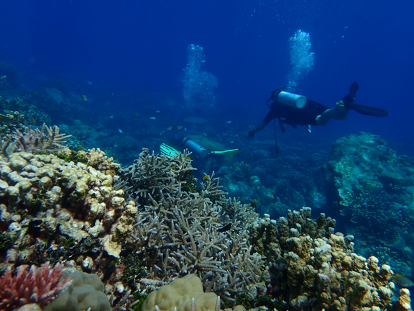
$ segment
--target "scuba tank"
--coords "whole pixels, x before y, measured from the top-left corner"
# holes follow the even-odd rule
[[[280,92],[277,97],[277,101],[285,105],[291,106],[299,109],[303,108],[306,104],[307,100],[305,96],[288,92],[284,91],[280,91]]]
[[[190,137],[184,137],[182,141],[183,144],[185,148],[186,148],[200,158],[203,158],[207,156],[208,154],[208,153],[207,149],[206,149],[197,143],[193,141]]]

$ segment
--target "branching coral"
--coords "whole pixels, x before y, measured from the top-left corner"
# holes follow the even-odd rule
[[[71,279],[69,277],[62,281],[61,278],[63,274],[62,269],[62,265],[58,264],[53,268],[49,268],[49,263],[45,263],[36,273],[36,266],[31,266],[31,267],[28,273],[24,266],[20,266],[18,269],[17,275],[13,277],[10,268],[8,268],[0,280],[0,310],[12,310],[23,305],[30,303],[37,303],[44,307],[54,299],[61,293],[68,288],[71,283]]]
[[[64,139],[71,137],[71,135],[61,134],[59,132],[59,128],[56,126],[50,128],[44,123],[40,131],[37,127],[35,130],[28,128],[22,133],[18,130],[16,130],[15,139],[16,145],[17,143],[16,150],[19,151],[31,152],[42,151],[56,151],[65,148],[65,146],[61,144],[65,143]]]
[[[127,247],[132,249],[138,256],[147,270],[147,276],[153,279],[168,281],[175,277],[193,273],[201,278],[206,289],[221,295],[223,299],[232,300],[238,294],[244,293],[249,285],[256,294],[263,294],[266,288],[264,284],[265,276],[263,260],[257,253],[252,253],[252,249],[248,242],[248,227],[259,218],[252,207],[241,204],[235,200],[225,200],[224,192],[219,189],[218,179],[209,177],[202,185],[199,192],[188,192],[182,189],[193,168],[185,153],[172,158],[151,154],[145,148],[139,158],[131,167],[122,170],[118,182],[128,195],[128,199],[134,199],[138,204],[139,212],[137,221],[134,226],[134,232],[126,241]]]

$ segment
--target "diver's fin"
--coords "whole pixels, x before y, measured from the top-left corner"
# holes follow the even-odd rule
[[[353,102],[356,96],[357,90],[358,92],[359,86],[358,84],[355,80],[351,85],[349,90],[349,94],[345,97],[342,100],[350,102]]]
[[[345,107],[349,110],[354,110],[362,114],[372,116],[380,117],[384,117],[389,116],[389,115],[388,111],[384,109],[366,106],[350,102],[344,101],[343,100]]]
[[[353,98],[357,97],[356,96],[356,92],[358,91],[359,87],[358,83],[355,80],[350,87],[349,95]]]
[[[228,149],[230,150],[218,151],[211,151],[210,154],[222,155],[227,156],[234,155],[239,153],[242,151],[239,149]]]

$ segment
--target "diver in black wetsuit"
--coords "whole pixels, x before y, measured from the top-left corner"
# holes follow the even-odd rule
[[[282,132],[285,132],[284,124],[288,124],[296,128],[298,125],[307,126],[308,132],[311,132],[311,125],[316,125],[321,126],[326,125],[331,119],[342,120],[346,119],[350,110],[355,110],[362,114],[380,117],[388,116],[388,110],[365,106],[354,103],[354,99],[359,88],[358,82],[353,82],[350,88],[349,94],[340,101],[336,103],[336,107],[330,108],[314,101],[307,99],[306,104],[303,108],[298,108],[283,104],[279,102],[278,97],[279,93],[283,91],[297,94],[296,88],[290,86],[273,91],[271,97],[268,101],[272,100],[273,101],[270,106],[270,110],[261,123],[248,133],[247,137],[251,139],[259,132],[269,124],[271,120],[278,119]],[[279,150],[276,142],[276,152],[280,151]]]

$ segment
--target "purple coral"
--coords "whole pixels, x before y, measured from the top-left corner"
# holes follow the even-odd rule
[[[71,283],[71,278],[67,277],[64,281],[60,280],[63,273],[61,264],[57,264],[54,268],[49,268],[49,262],[47,262],[36,272],[36,266],[32,265],[28,273],[24,266],[19,266],[17,274],[13,278],[10,267],[0,279],[0,310],[11,310],[29,303],[37,303],[43,307],[55,299],[61,293],[68,288]]]

